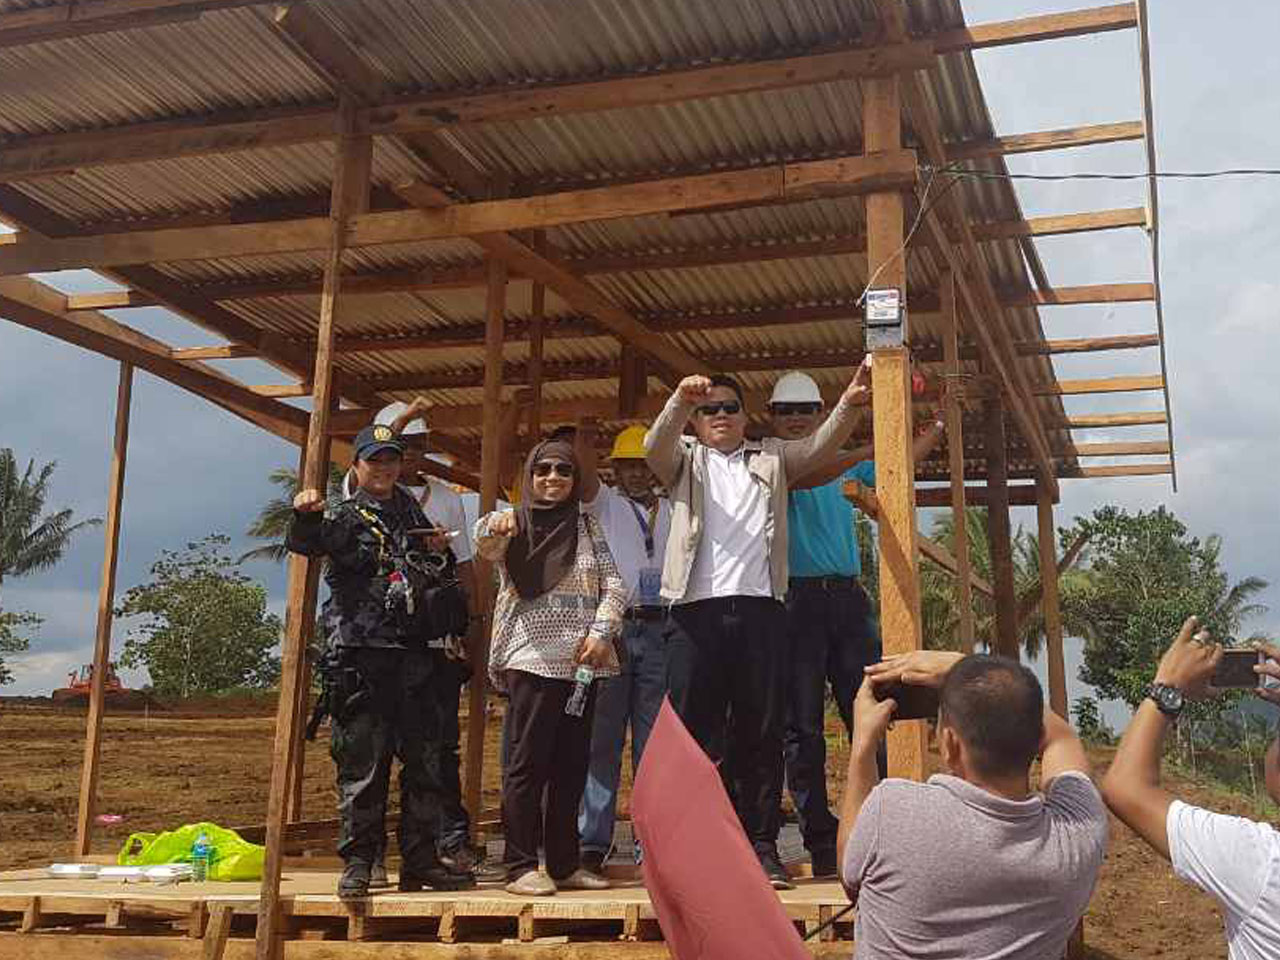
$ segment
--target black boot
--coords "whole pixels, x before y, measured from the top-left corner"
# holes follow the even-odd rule
[[[472,889],[476,886],[475,876],[468,872],[450,869],[442,864],[437,864],[422,870],[412,870],[403,865],[399,874],[398,891],[403,892],[417,892],[427,888],[442,891],[452,891]]]
[[[362,861],[349,861],[345,865],[338,883],[337,894],[340,899],[348,900],[365,898],[369,895],[370,881],[370,865]]]

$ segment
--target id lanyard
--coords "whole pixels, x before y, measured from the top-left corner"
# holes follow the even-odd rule
[[[654,560],[655,548],[654,529],[656,525],[658,507],[656,503],[650,510],[647,519],[636,503],[628,498],[629,503],[643,534],[646,556],[649,561]]]

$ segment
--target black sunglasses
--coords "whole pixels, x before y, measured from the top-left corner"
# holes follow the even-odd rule
[[[801,415],[810,415],[819,412],[822,407],[822,403],[812,402],[778,402],[770,405],[770,409],[773,414],[778,416]]]
[[[722,412],[729,415],[735,415],[742,411],[742,406],[739,401],[733,400],[699,405],[696,409],[700,415],[710,417]]]
[[[541,478],[548,477],[553,473],[557,476],[563,478],[572,478],[575,472],[573,465],[560,461],[539,461],[533,465],[533,476]]]

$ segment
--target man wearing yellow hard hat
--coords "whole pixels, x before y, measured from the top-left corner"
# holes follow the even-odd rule
[[[615,438],[609,458],[616,484],[613,488],[600,482],[593,457],[582,457],[582,508],[596,515],[629,594],[622,641],[622,674],[600,681],[592,735],[589,772],[579,820],[583,867],[601,874],[612,849],[617,793],[627,726],[631,726],[633,776],[666,691],[666,664],[662,634],[663,609],[659,595],[664,555],[670,527],[670,504],[658,494],[658,483],[645,460],[644,439],[647,427],[637,425],[623,429]],[[593,446],[590,424],[579,424],[577,435],[579,446]]]

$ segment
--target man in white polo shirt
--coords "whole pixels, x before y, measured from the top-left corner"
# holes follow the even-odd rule
[[[627,728],[631,727],[633,776],[638,767],[666,691],[666,660],[662,633],[661,572],[670,524],[670,503],[657,495],[658,482],[645,461],[645,426],[630,426],[616,435],[610,457],[616,483],[611,487],[600,482],[595,460],[595,426],[582,422],[577,431],[583,509],[598,517],[629,596],[620,650],[623,673],[600,682],[593,725],[589,773],[579,819],[583,867],[601,874],[612,847],[618,787]]]
[[[1160,765],[1164,739],[1187,701],[1205,697],[1223,649],[1189,617],[1156,669],[1155,679],[1126,730],[1114,760],[1102,784],[1102,794],[1111,811],[1171,863],[1176,874],[1216,897],[1223,906],[1229,957],[1233,960],[1274,960],[1280,956],[1280,834],[1270,825],[1206,810],[1175,799],[1160,786]],[[1274,801],[1280,804],[1280,739],[1272,742],[1265,759],[1266,789]],[[1267,659],[1254,670],[1271,681],[1280,681],[1280,646],[1263,646]],[[1280,705],[1280,687],[1258,686],[1257,697]]]

